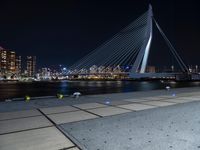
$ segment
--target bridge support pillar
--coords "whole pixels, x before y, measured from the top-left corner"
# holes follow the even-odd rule
[[[146,69],[146,67],[148,59],[150,48],[153,34],[152,36],[152,31],[153,33],[152,24],[152,20],[153,14],[151,5],[149,5],[148,16],[147,24],[146,35],[142,46],[140,50],[134,63],[129,76],[133,76],[133,74],[138,73],[145,73]]]

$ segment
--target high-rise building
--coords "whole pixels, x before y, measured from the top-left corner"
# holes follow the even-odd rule
[[[22,72],[21,68],[22,70],[21,63],[21,56],[16,56],[16,64],[15,62],[16,73],[18,76],[21,75],[21,70]]]
[[[5,74],[7,71],[7,52],[4,48],[0,47],[0,71],[1,75]]]
[[[1,56],[3,48],[1,46],[0,49],[0,77],[2,73],[2,68],[1,65],[2,67],[1,62],[2,59]]]
[[[51,72],[50,68],[42,68],[41,77],[45,79],[50,78]]]
[[[13,51],[7,51],[7,72],[10,73],[14,74],[16,70],[16,67],[15,69],[16,65],[16,53]]]
[[[36,56],[27,56],[27,74],[29,77],[33,77],[34,76],[36,72],[35,73],[36,69]]]
[[[15,75],[20,76],[21,74],[22,67],[21,62],[21,56],[17,56],[15,51],[8,50],[1,47],[0,48],[0,73],[1,77],[3,75],[7,76],[11,76]]]
[[[15,74],[16,72],[16,53],[13,51],[8,50],[1,47],[0,48],[0,71],[1,75],[11,74]]]

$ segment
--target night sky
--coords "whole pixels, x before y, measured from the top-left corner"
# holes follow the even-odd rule
[[[54,2],[43,1],[13,1],[5,0],[0,2],[0,46],[5,48],[14,50],[20,55],[25,58],[26,55],[36,55],[38,68],[43,67],[62,64],[66,66],[70,66],[85,55],[100,45],[133,21],[147,10],[149,2],[152,3],[154,15],[156,19],[185,62],[187,64],[200,65],[199,57],[200,59],[200,11],[198,1],[192,0],[186,2],[179,0],[157,0],[153,1],[145,0],[78,0],[55,1]],[[150,54],[149,64],[169,65],[173,61],[169,52],[157,31],[155,29],[154,38]]]

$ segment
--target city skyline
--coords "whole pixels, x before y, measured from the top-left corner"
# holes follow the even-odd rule
[[[74,2],[70,1],[67,3],[37,3],[31,2],[30,4],[24,3],[20,6],[15,2],[5,2],[2,4],[3,8],[2,19],[3,24],[0,25],[0,45],[9,49],[14,49],[24,56],[31,55],[37,55],[39,61],[38,63],[39,67],[63,64],[68,67],[94,49],[110,38],[128,24],[137,18],[142,12],[148,8],[148,4],[151,3],[153,7],[154,14],[172,42],[175,43],[178,52],[182,57],[186,64],[198,65],[198,53],[199,46],[196,41],[199,30],[198,28],[199,20],[198,10],[195,1],[189,4],[177,1],[160,2],[148,1],[128,1],[116,2],[113,7],[112,2],[98,2],[84,1],[84,3],[79,1]],[[149,63],[154,65],[156,58],[159,54],[157,61],[162,60],[167,64],[170,56],[162,42],[156,38],[152,45]],[[4,9],[10,10],[10,12],[5,13]],[[12,27],[8,24],[12,23]],[[168,58],[164,58],[167,54]]]
[[[22,60],[23,57],[17,53],[16,52],[16,51],[3,48],[4,47],[0,47],[0,74],[1,78],[3,76],[10,78],[20,77],[22,75],[26,75],[32,77],[30,76],[35,76],[36,72],[36,56],[27,56],[25,57],[27,58]]]
[[[34,56],[27,55],[29,56],[23,56],[16,52],[17,51],[7,49],[0,46],[0,70],[1,68],[0,72],[2,72],[2,69],[6,69],[8,73],[11,72],[15,74],[23,74],[27,72],[30,76],[32,76],[37,73],[44,69],[51,70],[63,71],[64,70],[62,69],[67,70],[71,71],[64,65],[58,64],[53,66],[49,66],[47,65],[40,67],[36,67],[36,64],[38,65],[38,63],[36,63],[36,59],[37,56],[33,55]],[[159,68],[158,66],[147,65],[146,72],[160,72],[161,70],[164,71],[173,71],[177,70],[176,66],[172,65],[163,66]],[[190,70],[190,72],[197,72],[199,65],[190,64],[188,67]],[[119,65],[121,66],[116,66],[116,68],[119,67],[126,69],[127,66]],[[97,68],[101,70],[101,67],[106,67],[104,66],[100,66]],[[89,67],[92,68],[96,65],[95,64],[92,66]],[[113,66],[114,71],[115,70],[115,66]],[[153,71],[148,71],[150,70],[155,70]],[[128,67],[130,68],[132,65]]]

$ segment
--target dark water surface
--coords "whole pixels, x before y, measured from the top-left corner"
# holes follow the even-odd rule
[[[148,81],[64,81],[60,82],[38,82],[22,83],[18,82],[14,83],[0,83],[0,100],[8,99],[9,98],[13,98],[24,97],[25,95],[29,95],[34,97],[41,96],[53,96],[57,94],[58,93],[67,94],[71,94],[74,92],[78,91],[82,93],[83,95],[92,94],[114,93],[123,92],[141,91],[159,89],[163,89],[168,85],[174,88],[183,87],[189,87],[200,86],[200,82],[174,82]]]

